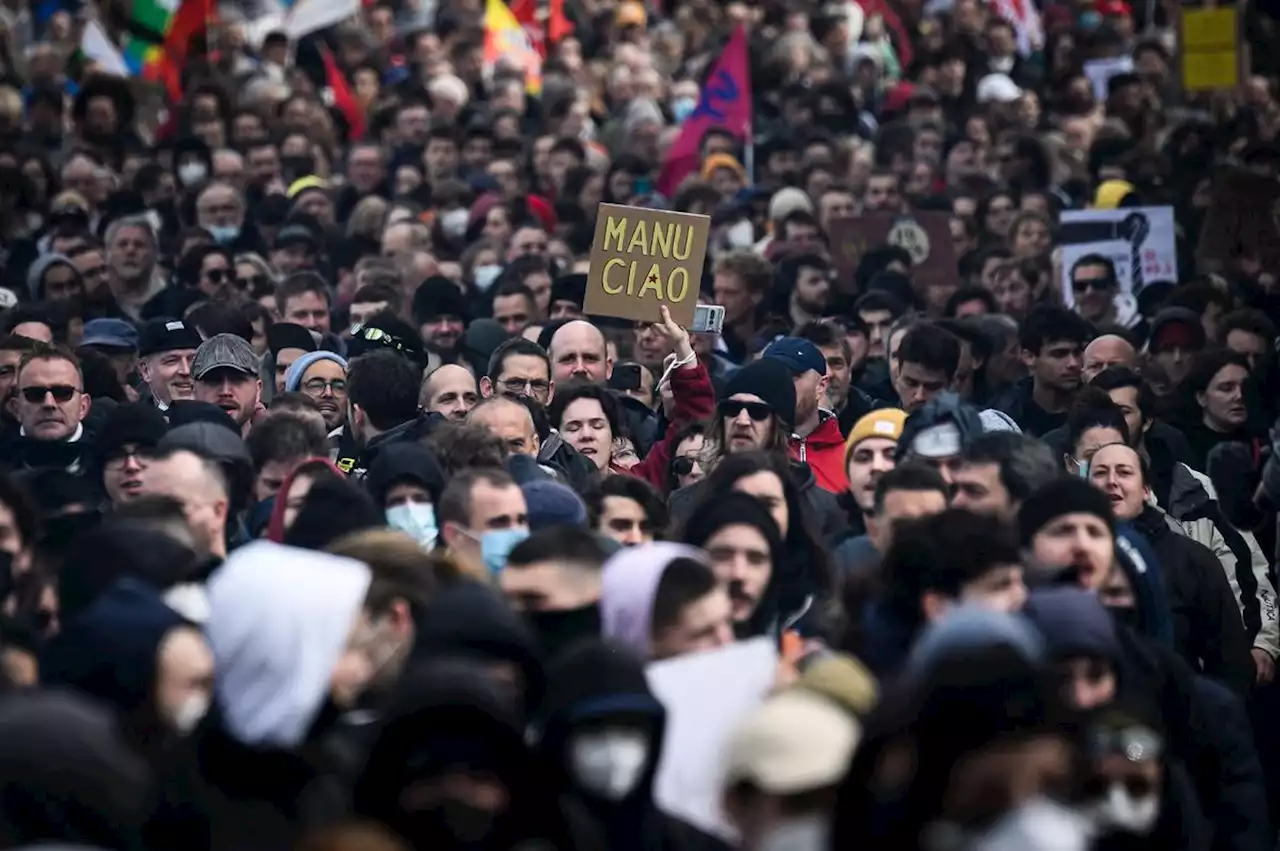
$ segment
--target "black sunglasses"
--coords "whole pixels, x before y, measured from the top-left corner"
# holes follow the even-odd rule
[[[1072,280],[1073,291],[1080,292],[1090,289],[1096,292],[1101,292],[1106,290],[1113,286],[1113,281],[1108,278],[1100,279]]]
[[[235,280],[236,285],[242,289],[249,289],[267,285],[269,279],[264,275],[253,275],[245,277],[237,277]]]
[[[26,401],[33,404],[43,403],[47,394],[51,394],[55,402],[60,404],[68,402],[80,391],[72,385],[53,385],[51,386],[31,386],[19,389],[19,391]]]
[[[230,271],[225,269],[214,269],[205,271],[205,275],[210,282],[216,284],[220,283],[225,279],[230,280]]]
[[[767,420],[773,412],[770,406],[762,402],[758,402],[731,400],[727,400],[719,403],[718,407],[720,416],[731,419],[738,417],[741,412],[746,411],[751,420],[761,422]]]

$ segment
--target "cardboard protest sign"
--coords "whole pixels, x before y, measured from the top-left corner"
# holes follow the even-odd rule
[[[1131,291],[1136,295],[1148,281],[1178,281],[1176,233],[1172,206],[1110,209],[1093,209],[1063,212],[1060,218],[1059,242],[1063,247],[1089,243],[1123,241],[1129,245],[1129,255],[1124,264],[1129,266],[1128,277]]]
[[[1231,6],[1194,8],[1183,5],[1179,13],[1179,43],[1181,47],[1181,79],[1183,90],[1189,92],[1221,90],[1234,88],[1241,80],[1242,53],[1240,47],[1240,31],[1237,7]]]
[[[1117,278],[1121,293],[1132,293],[1132,272],[1130,244],[1124,240],[1106,240],[1097,242],[1070,244],[1061,247],[1061,284],[1064,304],[1068,307],[1074,306],[1075,300],[1071,272],[1076,263],[1084,257],[1091,255],[1100,255],[1112,261],[1115,267]]]
[[[833,220],[830,226],[829,240],[832,256],[843,287],[842,291],[850,292],[855,271],[866,251],[885,245],[896,245],[905,249],[912,257],[914,282],[918,290],[934,282],[946,283],[956,281],[957,271],[950,231],[949,214],[942,212],[924,212],[905,215],[878,213]]]
[[[649,665],[645,673],[651,689],[668,713],[658,770],[654,783],[654,800],[661,809],[700,828],[730,840],[735,839],[721,808],[725,745],[730,734],[747,715],[757,708],[773,687],[777,671],[777,650],[771,638],[756,638],[711,651],[685,655]]]
[[[591,251],[584,311],[587,315],[609,316],[645,322],[660,322],[659,306],[665,304],[678,324],[689,328],[695,312],[710,231],[710,218],[706,216],[601,203]]]
[[[1197,262],[1203,272],[1236,271],[1240,260],[1247,260],[1269,271],[1280,269],[1280,181],[1265,178],[1241,169],[1223,170],[1214,177],[1212,199],[1203,224],[1197,249]]]

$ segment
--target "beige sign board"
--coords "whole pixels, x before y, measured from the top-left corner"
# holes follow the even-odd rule
[[[584,312],[590,315],[615,317],[644,322],[660,321],[659,306],[666,304],[675,322],[687,328],[692,322],[697,303],[710,229],[710,218],[706,216],[609,204],[600,204],[590,258]]]

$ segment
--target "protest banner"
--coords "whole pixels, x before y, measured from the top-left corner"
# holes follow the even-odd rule
[[[1121,292],[1132,293],[1132,270],[1130,244],[1124,240],[1104,240],[1095,242],[1064,245],[1061,249],[1061,284],[1064,304],[1068,307],[1074,306],[1075,300],[1071,274],[1074,266],[1082,258],[1091,255],[1099,255],[1111,260],[1115,267],[1117,280]]]
[[[863,256],[867,251],[883,245],[898,245],[910,254],[913,265],[913,281],[919,290],[934,282],[954,281],[957,276],[956,260],[950,234],[949,215],[943,212],[923,212],[900,216],[887,213],[876,213],[833,220],[828,233],[833,261],[838,273],[838,290],[852,294],[854,274]]]
[[[711,651],[686,655],[649,665],[645,672],[651,688],[668,713],[659,766],[654,785],[654,797],[659,809],[728,840],[735,839],[721,808],[724,749],[729,736],[747,715],[758,707],[773,687],[777,672],[778,657],[775,644],[770,638],[756,638]]]
[[[1266,271],[1280,270],[1280,181],[1264,178],[1243,169],[1225,169],[1214,176],[1212,198],[1201,229],[1197,252],[1197,263],[1203,272],[1235,272],[1242,261],[1257,264]]]
[[[587,315],[615,317],[645,322],[660,322],[659,306],[665,304],[678,324],[689,328],[694,317],[710,231],[710,218],[706,216],[601,203],[591,251],[584,311]]]
[[[1119,74],[1132,72],[1135,67],[1131,56],[1126,55],[1119,57],[1089,60],[1083,63],[1083,72],[1089,80],[1093,89],[1095,97],[1099,103],[1105,103],[1107,99],[1109,82],[1111,78]]]
[[[1178,281],[1178,266],[1174,217],[1172,206],[1109,209],[1092,209],[1062,212],[1057,242],[1064,247],[1075,245],[1119,240],[1129,244],[1129,255],[1126,260],[1130,290],[1136,295],[1148,281]]]
[[[1206,7],[1182,6],[1178,12],[1179,32],[1178,43],[1181,48],[1181,83],[1185,93],[1231,89],[1237,86],[1242,78],[1242,52],[1240,48],[1240,18],[1236,6]]]

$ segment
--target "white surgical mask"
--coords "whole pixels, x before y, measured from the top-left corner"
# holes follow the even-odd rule
[[[1105,799],[1099,801],[1091,808],[1091,812],[1099,828],[1104,831],[1115,830],[1142,835],[1149,833],[1158,819],[1160,806],[1158,798],[1154,793],[1138,797],[1133,796],[1123,784],[1114,781],[1110,786]]]
[[[172,720],[173,727],[182,735],[187,735],[191,733],[207,713],[209,707],[210,699],[208,695],[203,693],[197,693],[189,696],[178,708]]]
[[[405,503],[386,510],[386,518],[388,525],[411,536],[426,550],[434,549],[438,535],[434,505],[427,503]]]
[[[459,239],[465,234],[469,216],[469,211],[461,207],[444,213],[441,217],[441,228],[445,236],[452,239]]]
[[[751,247],[754,243],[754,229],[752,223],[748,220],[742,220],[728,227],[725,232],[725,239],[728,245],[733,248],[742,248]]]
[[[921,836],[922,846],[928,851],[1087,851],[1090,845],[1091,829],[1090,820],[1074,810],[1046,798],[1037,798],[1024,803],[1006,814],[985,830],[969,830],[950,823],[936,822],[926,827]]]
[[[503,268],[500,264],[486,264],[475,267],[473,271],[473,277],[476,287],[482,291],[487,291],[493,284],[501,273]]]
[[[650,740],[647,734],[639,730],[627,728],[606,728],[574,734],[569,743],[569,766],[577,783],[588,792],[609,801],[619,801],[629,796],[638,786],[649,763]]]
[[[177,176],[180,182],[184,186],[191,186],[199,183],[205,179],[207,175],[207,168],[202,162],[196,161],[189,161],[180,165],[177,170]]]

